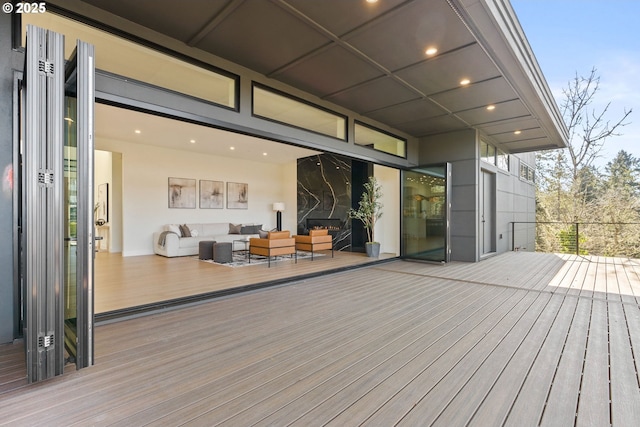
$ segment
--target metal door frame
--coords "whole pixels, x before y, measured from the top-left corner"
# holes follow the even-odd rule
[[[77,61],[77,67],[71,64],[65,77],[64,35],[29,25],[27,29],[27,44],[22,97],[24,104],[20,109],[23,131],[21,179],[21,227],[18,231],[22,250],[18,263],[20,267],[24,326],[25,352],[28,382],[37,382],[63,373],[65,364],[64,349],[64,186],[64,122],[65,78],[75,77],[77,84],[78,114],[78,229],[76,298],[77,304],[77,340],[78,356],[75,361],[77,370],[93,364],[93,275],[94,243],[93,220],[93,123],[95,80],[93,46],[79,41],[71,62]]]
[[[25,104],[23,162],[23,197],[22,201],[23,223],[23,268],[25,316],[25,347],[29,382],[38,381],[62,374],[64,365],[63,328],[63,221],[62,211],[63,195],[62,178],[64,135],[63,125],[64,81],[64,39],[62,35],[31,26],[28,31],[26,57],[24,99]]]

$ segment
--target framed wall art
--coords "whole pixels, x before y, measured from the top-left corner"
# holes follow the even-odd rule
[[[220,181],[200,180],[200,201],[199,207],[202,209],[222,209],[224,206],[224,182]]]
[[[168,198],[169,208],[183,208],[196,209],[196,179],[174,178],[168,178]]]
[[[248,209],[248,183],[241,183],[227,182],[227,209]]]

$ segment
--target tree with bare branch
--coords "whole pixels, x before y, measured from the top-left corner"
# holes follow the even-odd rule
[[[596,109],[594,105],[600,90],[600,77],[594,67],[587,77],[577,75],[568,82],[568,86],[563,90],[564,100],[559,106],[568,131],[569,143],[566,149],[540,152],[537,157],[539,183],[538,181],[539,199],[547,216],[560,221],[585,220],[584,216],[590,212],[589,203],[593,198],[593,182],[585,182],[586,177],[591,181],[598,172],[594,162],[600,155],[605,143],[609,138],[621,135],[622,128],[628,124],[632,109],[625,109],[621,117],[610,120],[610,101],[601,109]]]
[[[597,70],[593,68],[589,76],[584,77],[576,75],[569,83],[568,87],[563,90],[564,100],[561,106],[561,112],[569,133],[569,142],[568,149],[571,169],[573,180],[577,180],[581,169],[592,166],[608,138],[621,135],[621,128],[629,123],[628,119],[633,110],[625,109],[622,117],[614,121],[608,119],[609,114],[610,102],[600,111],[596,111],[592,105],[600,88],[600,78],[597,74]]]
[[[628,124],[632,109],[626,109],[617,118],[610,110],[611,102],[598,109],[596,103],[600,88],[600,79],[594,67],[586,78],[576,74],[563,91],[564,99],[559,106],[568,131],[568,145],[566,149],[541,152],[537,155],[537,219],[540,223],[537,244],[537,248],[558,251],[563,249],[562,236],[573,233],[577,228],[574,223],[579,222],[583,224],[580,229],[581,251],[593,254],[638,256],[640,252],[640,230],[637,224],[640,219],[640,161],[621,151],[614,160],[608,164],[604,172],[599,170],[596,160],[601,156],[604,145],[610,138],[621,135],[622,128]]]

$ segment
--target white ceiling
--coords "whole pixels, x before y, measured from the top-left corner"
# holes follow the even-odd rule
[[[96,103],[95,108],[95,131],[96,149],[102,149],[106,140],[113,140],[205,154],[220,157],[224,157],[279,164],[283,164],[319,153],[315,151],[232,132],[139,112]]]

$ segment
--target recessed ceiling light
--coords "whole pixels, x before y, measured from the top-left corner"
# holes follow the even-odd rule
[[[377,0],[366,0],[366,2],[371,4],[376,3],[379,1]]]
[[[190,143],[194,144],[195,142],[196,144],[196,140],[192,139],[191,138]]]
[[[470,84],[470,80],[466,78],[460,81],[460,84],[464,86],[465,85],[466,85]]]
[[[485,108],[490,111],[491,111],[495,109],[497,107],[494,105],[489,105]]]
[[[235,150],[235,147],[232,146],[228,148],[231,150]]]
[[[269,153],[263,152],[263,156],[267,156],[268,154]]]
[[[429,56],[435,55],[438,51],[438,49],[434,47],[430,47],[426,49],[425,53]]]
[[[520,130],[517,130],[513,133],[516,135],[518,135],[522,133]]]
[[[141,131],[136,129],[134,132],[137,134],[141,134]]]

